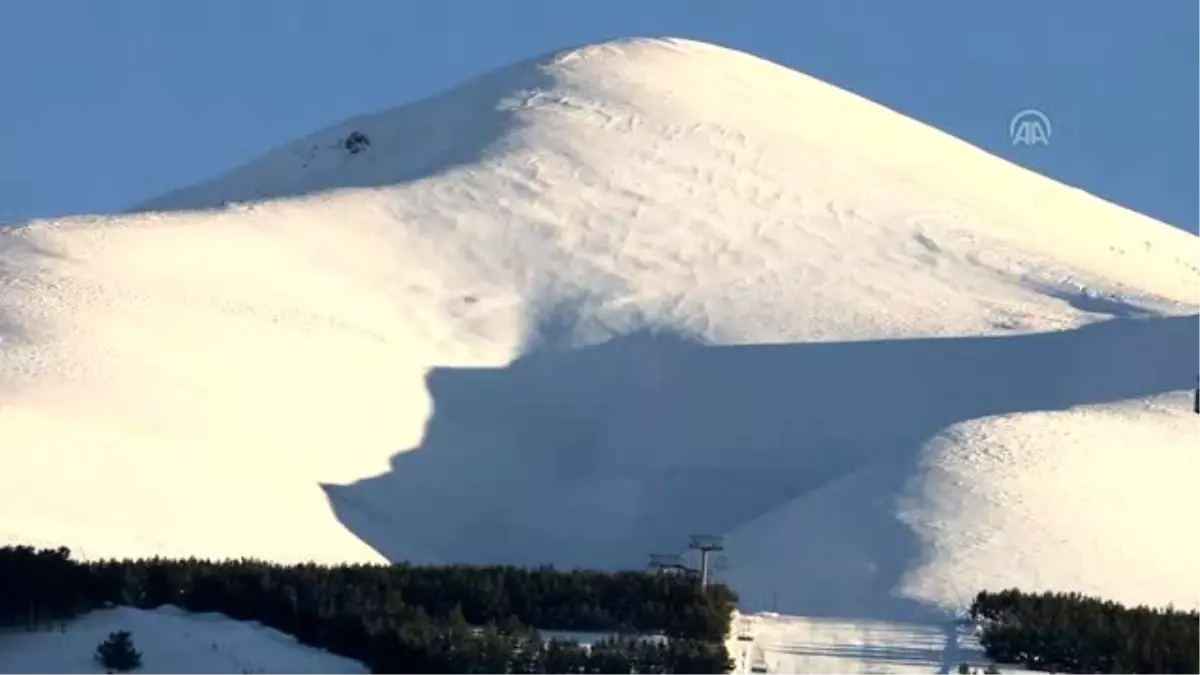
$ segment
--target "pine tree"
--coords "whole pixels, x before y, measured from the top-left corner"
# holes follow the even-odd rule
[[[449,615],[447,622],[453,632],[457,636],[466,636],[472,633],[471,627],[466,618],[461,603],[456,603],[453,607]]]
[[[135,649],[130,632],[122,630],[110,633],[107,640],[97,647],[95,658],[109,673],[133,671],[141,666],[141,654]]]

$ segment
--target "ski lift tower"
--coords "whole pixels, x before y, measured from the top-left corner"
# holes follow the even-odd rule
[[[709,557],[711,553],[724,550],[723,541],[721,537],[712,535],[695,535],[691,537],[689,549],[699,551],[701,558],[700,573],[701,587],[706,588],[708,584],[709,572]]]

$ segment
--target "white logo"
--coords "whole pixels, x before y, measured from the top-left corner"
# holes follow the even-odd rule
[[[1048,145],[1052,131],[1050,120],[1044,113],[1035,109],[1026,109],[1014,115],[1009,124],[1009,134],[1013,145]]]

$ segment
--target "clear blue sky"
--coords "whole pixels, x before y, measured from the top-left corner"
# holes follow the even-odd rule
[[[555,49],[614,37],[667,35],[699,39],[747,51],[832,82],[1052,177],[1194,232],[1198,222],[1198,3],[1194,0],[610,0],[429,0],[0,0],[0,222],[40,216],[122,209],[172,188],[203,180],[289,140],[343,119],[420,98],[484,71]],[[1013,146],[1008,136],[1008,119],[1023,108],[1038,108],[1054,122],[1050,147]]]

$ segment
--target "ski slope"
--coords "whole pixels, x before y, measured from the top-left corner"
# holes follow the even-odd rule
[[[1002,673],[1011,674],[1034,672],[1009,664],[994,664],[984,653],[972,628],[951,622],[938,626],[923,623],[867,622],[785,616],[769,612],[735,617],[735,625],[739,628],[727,643],[727,649],[734,663],[733,673],[956,673],[961,663],[967,663],[974,673],[981,673],[990,665],[998,665]]]
[[[675,39],[628,39],[564,51],[485,74],[441,95],[327,128],[211,181],[166,195],[130,213],[11,224],[0,231],[0,541],[70,546],[77,555],[258,556],[282,561],[407,560],[642,567],[649,553],[677,551],[697,531],[727,535],[729,574],[748,612],[773,607],[815,621],[939,626],[981,587],[1081,590],[1123,601],[1197,606],[1200,529],[1196,419],[1188,396],[1197,374],[1197,237],[1024,170],[892,111],[807,76],[722,47]],[[344,142],[355,131],[370,143],[352,154]]]
[[[238,622],[219,614],[190,614],[169,605],[153,611],[119,607],[91,612],[62,626],[35,632],[0,632],[0,673],[102,673],[106,671],[93,659],[97,648],[113,631],[130,631],[134,646],[142,655],[141,672],[154,673],[338,673],[359,674],[369,672],[363,664],[299,644],[294,638],[253,622]]]

